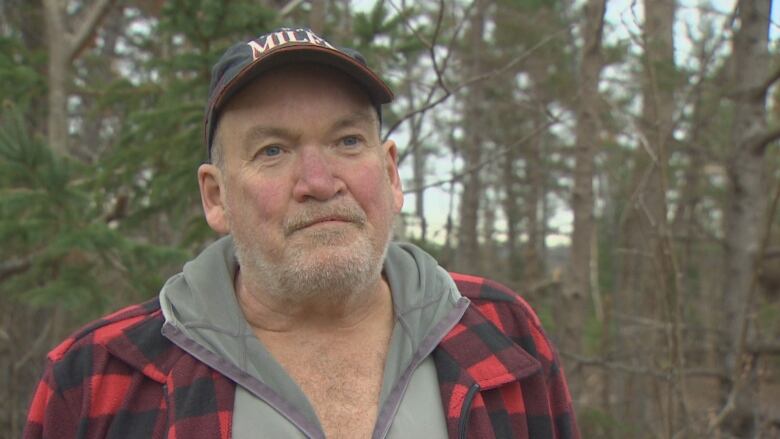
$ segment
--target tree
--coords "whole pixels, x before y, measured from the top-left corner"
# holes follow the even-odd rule
[[[733,56],[732,60],[734,116],[731,140],[733,149],[728,162],[729,193],[725,231],[726,249],[725,269],[727,273],[723,287],[724,321],[736,322],[738,328],[729,335],[726,362],[726,371],[731,380],[720,419],[727,419],[726,428],[732,435],[747,437],[756,434],[758,427],[754,410],[756,394],[755,357],[745,350],[749,335],[749,311],[753,303],[758,264],[762,257],[759,251],[762,247],[763,215],[767,207],[765,195],[766,181],[765,157],[768,145],[780,137],[780,129],[768,129],[767,112],[767,91],[777,78],[768,75],[769,65],[768,36],[772,0],[741,0],[738,4],[739,27],[733,38]]]
[[[88,5],[82,5],[75,18],[71,18],[65,9],[65,4],[58,0],[43,0],[46,27],[47,45],[49,50],[48,73],[48,144],[59,155],[65,156],[70,155],[68,140],[70,136],[68,125],[69,117],[67,108],[70,83],[69,77],[73,62],[84,50],[90,43],[101,21],[108,11],[112,4],[112,0],[97,0],[93,3]]]
[[[459,210],[458,245],[454,267],[458,270],[469,273],[480,272],[481,261],[478,224],[480,205],[483,188],[479,164],[482,160],[482,152],[485,147],[482,126],[484,122],[484,107],[485,85],[482,80],[469,85],[463,105],[463,120],[464,134],[460,149],[467,171],[463,178],[463,188]],[[485,71],[485,54],[484,47],[486,12],[488,5],[486,0],[475,0],[474,12],[470,19],[464,43],[466,56],[464,60],[466,77],[476,77]]]
[[[571,278],[566,290],[566,308],[573,311],[567,316],[565,325],[567,345],[563,347],[577,353],[582,351],[582,346],[580,332],[588,316],[583,310],[587,309],[587,301],[591,296],[592,283],[591,275],[594,271],[592,267],[598,261],[591,258],[596,238],[594,234],[595,228],[593,182],[594,178],[594,157],[599,147],[599,109],[600,95],[598,89],[602,69],[604,65],[602,49],[606,0],[591,0],[584,5],[584,20],[583,43],[579,68],[579,79],[578,90],[574,179],[571,204],[574,217],[571,246],[570,273]]]

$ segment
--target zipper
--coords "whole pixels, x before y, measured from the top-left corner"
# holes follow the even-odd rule
[[[459,439],[466,439],[467,428],[470,415],[470,411],[473,400],[476,394],[480,389],[479,384],[475,383],[469,389],[464,399],[464,402],[461,410],[461,414],[459,424]]]

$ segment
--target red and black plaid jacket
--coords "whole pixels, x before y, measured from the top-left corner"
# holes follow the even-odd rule
[[[230,438],[235,384],[179,348],[160,334],[164,319],[157,299],[118,311],[83,328],[49,353],[47,367],[34,395],[24,434],[26,439],[41,438]],[[455,438],[579,438],[567,385],[557,357],[532,310],[517,294],[498,284],[482,278],[453,274],[458,289],[473,302],[459,323],[447,334],[434,353],[449,436]]]

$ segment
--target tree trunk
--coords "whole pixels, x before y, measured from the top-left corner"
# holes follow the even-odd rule
[[[509,279],[514,284],[519,284],[521,277],[521,272],[520,268],[522,264],[518,238],[519,232],[519,226],[521,219],[519,202],[519,185],[517,171],[517,163],[519,160],[519,155],[517,152],[517,147],[512,146],[501,163],[503,186],[505,194],[503,200],[503,208],[507,223],[507,234],[508,260],[506,266],[507,274]]]
[[[537,285],[544,280],[544,267],[546,216],[546,183],[547,177],[543,155],[543,151],[547,134],[546,124],[550,99],[546,87],[548,67],[547,61],[540,57],[530,59],[527,65],[527,71],[531,79],[532,86],[531,95],[533,106],[530,113],[532,136],[520,151],[524,162],[526,182],[523,203],[526,225],[527,241],[522,251],[523,265],[523,282],[529,285]]]
[[[56,155],[63,156],[69,155],[68,144],[67,92],[69,67],[68,46],[63,19],[64,12],[60,0],[44,0],[48,50],[48,115],[47,134],[49,146]]]
[[[566,298],[582,304],[590,295],[591,250],[594,226],[593,186],[594,170],[594,155],[598,148],[599,136],[598,109],[600,100],[598,86],[603,65],[601,50],[606,0],[589,0],[585,6],[585,25],[583,53],[579,71],[580,80],[576,135],[574,186],[572,196],[572,206],[574,221],[572,237],[571,285]]]
[[[733,152],[727,165],[729,186],[725,233],[726,249],[725,263],[726,275],[723,291],[724,322],[733,322],[740,330],[730,331],[726,364],[728,377],[737,377],[743,372],[744,348],[749,307],[751,303],[751,280],[755,272],[759,254],[762,225],[762,215],[766,209],[766,191],[764,166],[765,145],[756,145],[754,139],[762,138],[767,129],[766,89],[763,85],[769,68],[768,35],[771,0],[741,0],[738,5],[740,26],[734,35],[733,52],[734,116],[732,131]],[[749,437],[756,432],[754,389],[748,386],[738,395],[736,408],[726,425],[730,433],[740,437]]]
[[[309,26],[316,34],[321,34],[325,31],[326,19],[326,14],[327,0],[310,0]]]
[[[425,185],[426,165],[427,159],[424,148],[422,147],[419,130],[419,127],[414,118],[410,120],[410,144],[413,148],[412,155],[413,182],[415,202],[415,215],[418,218],[420,230],[420,242],[426,242],[428,233],[425,212],[425,191],[424,187]]]
[[[569,311],[564,323],[563,349],[577,353],[582,351],[582,332],[587,314],[587,302],[591,294],[591,280],[592,266],[597,262],[590,256],[595,245],[594,226],[594,194],[593,189],[594,167],[594,156],[598,148],[599,138],[599,95],[598,86],[603,65],[601,48],[606,7],[606,0],[590,0],[584,6],[585,20],[583,36],[584,42],[579,70],[579,95],[577,105],[577,115],[574,184],[572,195],[573,225],[569,285],[564,290],[566,304],[564,308]]]
[[[477,273],[481,271],[481,260],[479,252],[478,225],[480,202],[482,195],[482,188],[480,170],[475,169],[465,175],[463,181],[463,190],[460,206],[460,223],[458,231],[458,246],[455,262],[456,269],[468,273]],[[484,90],[484,81],[478,81],[470,86],[465,100],[464,137],[461,150],[464,160],[464,168],[468,169],[479,165],[482,159],[483,138],[482,129],[483,111],[485,95]],[[466,77],[475,77],[483,71],[483,54],[486,0],[476,0],[475,10],[470,20],[467,36],[467,62]]]
[[[484,275],[493,278],[503,278],[501,262],[498,258],[499,253],[496,238],[496,213],[497,207],[493,197],[486,193],[482,200],[482,218],[483,251],[484,264],[483,262]]]
[[[423,119],[420,115],[409,118],[408,125],[410,134],[409,139],[408,146],[411,150],[412,160],[412,184],[414,189],[415,207],[415,215],[418,219],[420,231],[420,242],[427,242],[427,223],[425,213],[425,192],[427,153],[422,143],[421,130]],[[414,72],[414,67],[417,61],[414,57],[408,58],[403,66],[407,80],[405,93],[411,110],[417,105],[416,81],[411,79],[415,77]],[[407,1],[401,0],[401,9],[406,11],[407,5]]]
[[[675,75],[673,29],[676,4],[675,0],[644,0],[645,20],[642,37],[644,48],[641,76],[642,92],[642,111],[639,122],[640,136],[634,171],[634,189],[624,214],[622,233],[617,302],[618,311],[630,316],[663,321],[668,288],[664,259],[667,255],[663,249],[664,235],[667,229],[666,180],[667,161],[674,110],[674,87]],[[655,434],[671,438],[676,427],[675,410],[667,396],[671,394],[665,384],[646,377],[630,375],[625,388],[648,395],[656,395],[654,408],[646,398],[642,401],[627,396],[626,407],[629,417],[644,421],[661,429]],[[628,338],[619,342],[630,361],[640,364],[672,367],[666,359],[670,347],[664,333],[647,326],[635,325],[628,331],[623,331],[621,335]],[[656,419],[664,419],[660,425]]]
[[[68,94],[70,85],[70,74],[73,61],[91,40],[100,22],[111,6],[113,0],[97,0],[88,7],[76,24],[68,25],[64,3],[58,0],[43,0],[48,50],[48,131],[47,135],[49,146],[56,155],[63,156],[70,156],[69,144]],[[75,29],[69,33],[68,29]]]
[[[524,201],[527,238],[527,242],[523,248],[523,281],[528,285],[536,285],[542,280],[543,274],[542,248],[543,244],[541,217],[542,201],[544,194],[544,179],[542,153],[542,146],[544,138],[545,108],[546,104],[540,84],[540,76],[536,76],[534,82],[536,107],[532,113],[533,127],[534,134],[522,151],[524,159],[527,184]],[[532,78],[536,69],[532,67]]]
[[[76,116],[80,119],[80,130],[74,134],[79,138],[78,142],[70,145],[69,152],[79,161],[87,163],[95,163],[110,146],[102,133],[110,123],[110,119],[101,108],[99,102],[102,96],[87,91],[80,94],[80,105]],[[87,84],[109,84],[116,79],[115,70],[111,64],[102,60],[115,59],[119,57],[116,51],[118,43],[126,26],[126,17],[121,9],[117,9],[106,16],[102,34],[102,46],[96,49],[96,57],[99,61],[86,60],[82,65],[84,68],[86,63],[91,62],[88,68],[88,77],[81,76]],[[79,93],[78,88],[73,93]]]

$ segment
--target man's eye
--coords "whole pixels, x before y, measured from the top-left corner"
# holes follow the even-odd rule
[[[266,157],[273,157],[281,154],[283,152],[282,151],[281,147],[277,146],[269,146],[262,149],[261,154]]]
[[[355,146],[357,146],[360,142],[360,140],[358,136],[347,136],[341,139],[341,141],[342,145],[350,147]]]

